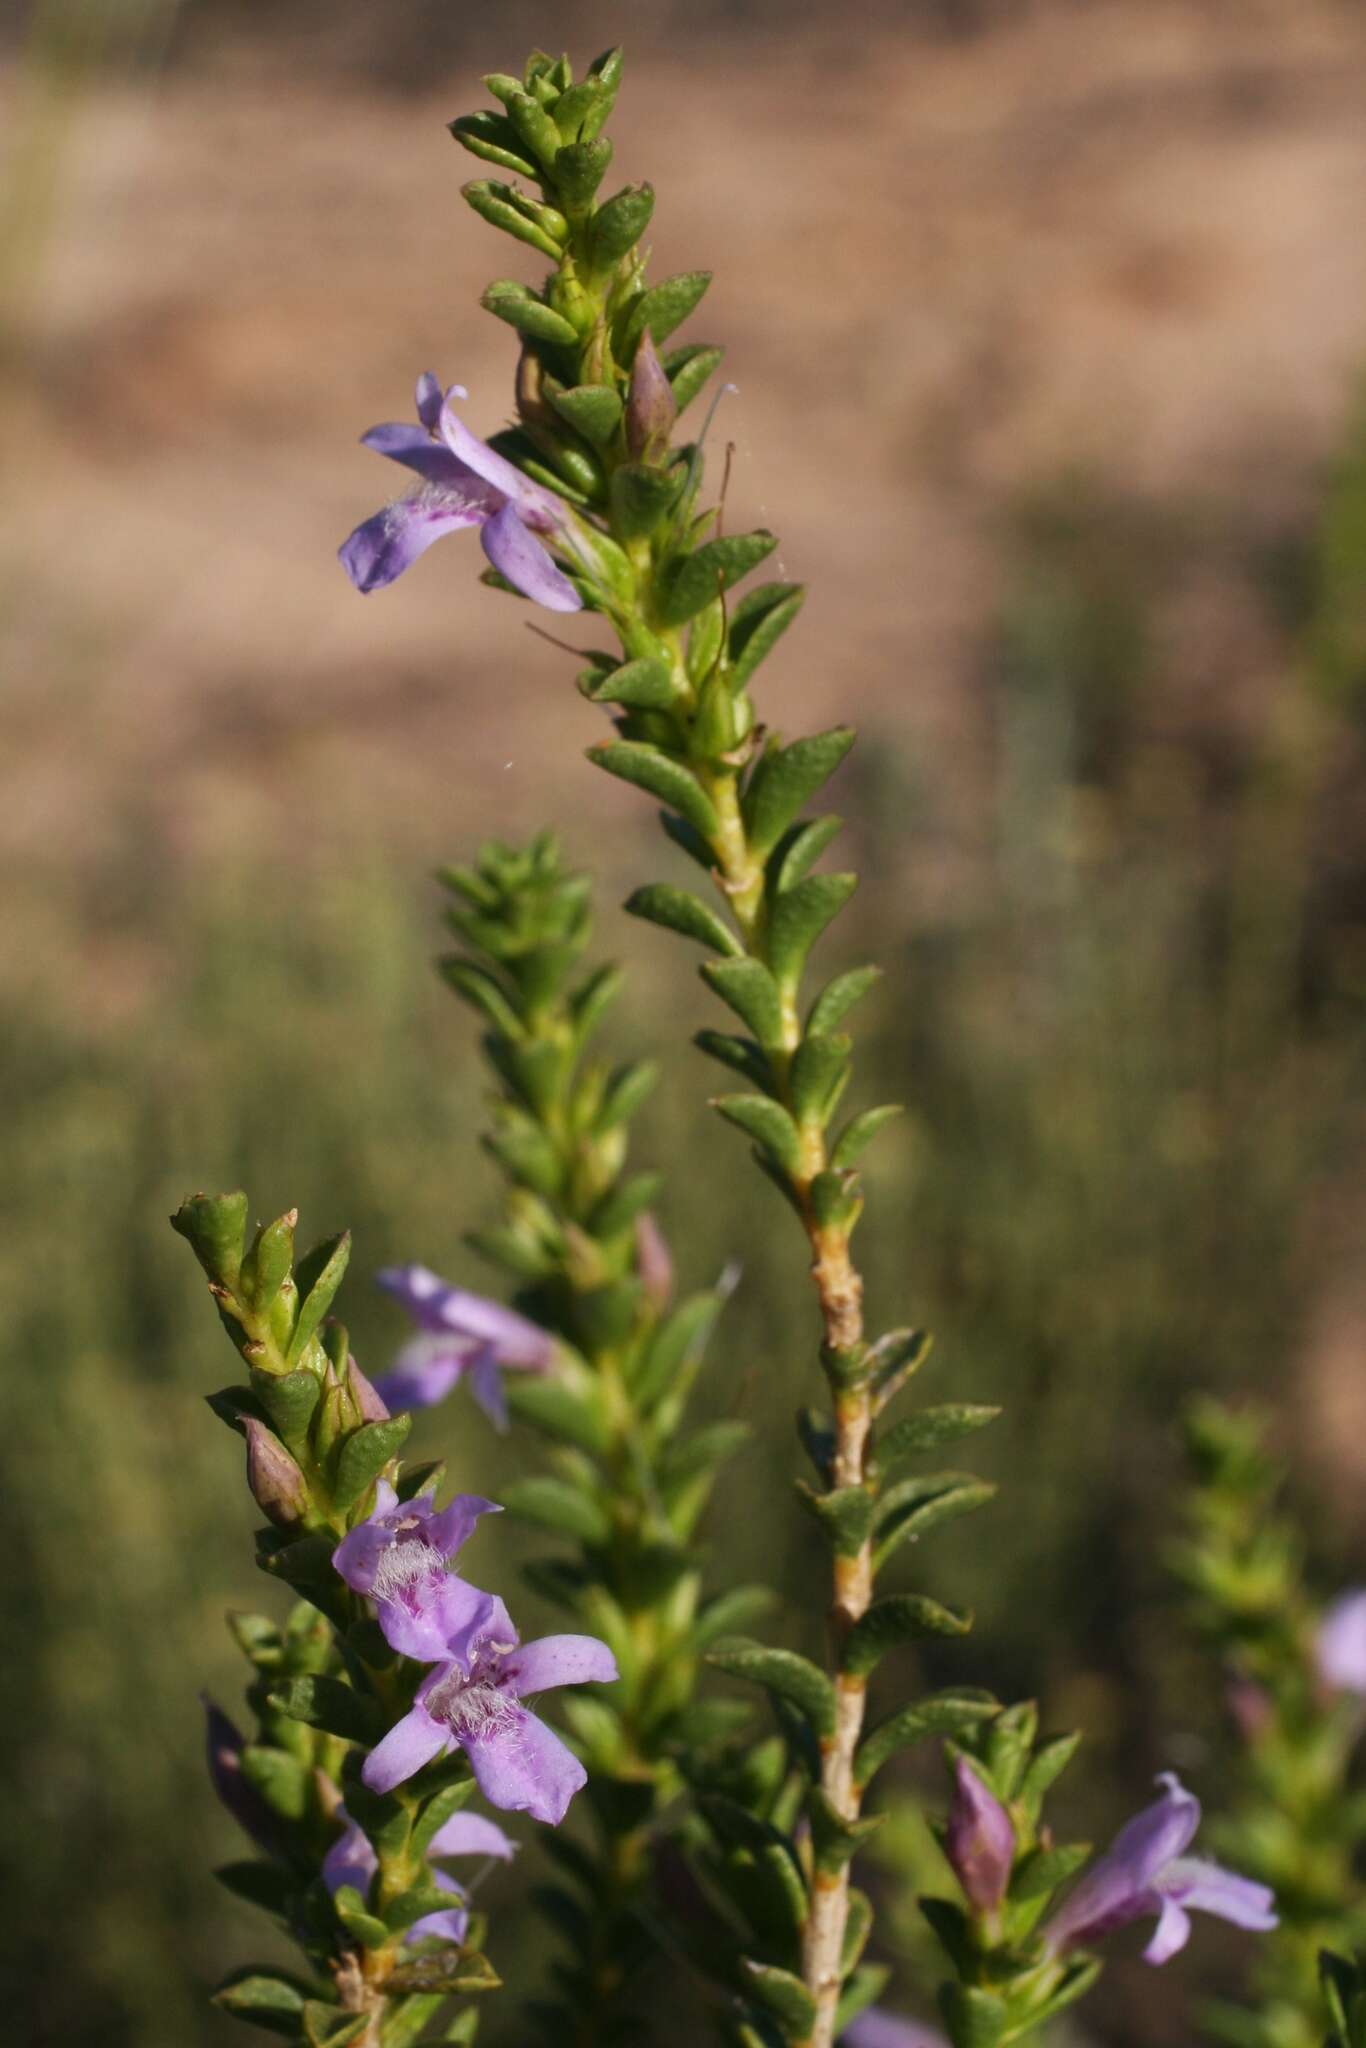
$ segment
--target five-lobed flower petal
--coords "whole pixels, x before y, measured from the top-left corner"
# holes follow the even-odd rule
[[[388,422],[363,434],[362,444],[413,471],[420,480],[416,488],[357,526],[338,552],[351,583],[364,594],[389,585],[443,535],[477,525],[488,560],[510,584],[544,608],[565,613],[582,609],[582,599],[536,534],[562,535],[568,526],[568,511],[558,498],[529,479],[472,433],[455,411],[451,400],[468,394],[457,384],[444,393],[432,373],[423,373],[415,389],[419,423]]]
[[[399,1301],[418,1326],[420,1334],[401,1349],[389,1371],[377,1383],[377,1390],[391,1409],[420,1409],[438,1404],[464,1379],[475,1399],[499,1429],[507,1427],[507,1409],[500,1378],[503,1368],[537,1371],[547,1370],[554,1358],[554,1340],[535,1323],[492,1300],[450,1285],[425,1266],[414,1264],[381,1270],[376,1282]]]
[[[450,1571],[449,1562],[466,1542],[481,1514],[499,1511],[496,1504],[479,1496],[456,1495],[443,1511],[426,1494],[401,1504],[390,1482],[381,1479],[376,1486],[376,1504],[369,1518],[349,1531],[332,1555],[335,1568],[352,1589],[374,1600],[379,1624],[391,1648],[420,1661],[468,1664],[473,1644],[493,1620],[494,1600]]]
[[[365,1899],[379,1862],[371,1842],[342,1806],[336,1814],[343,1830],[325,1854],[321,1876],[333,1896],[344,1886],[351,1886]],[[434,1835],[427,1851],[429,1859],[470,1855],[510,1861],[519,1848],[494,1821],[480,1815],[462,1812],[453,1816]],[[468,1922],[464,1887],[440,1868],[432,1873],[437,1888],[450,1893],[457,1902],[450,1910],[431,1914],[417,1921],[408,1932],[408,1941],[435,1935],[459,1944],[464,1938]]]
[[[557,1686],[611,1682],[619,1676],[611,1650],[596,1638],[580,1635],[555,1635],[522,1645],[501,1601],[493,1598],[489,1618],[471,1643],[468,1661],[452,1659],[432,1670],[419,1686],[412,1707],[369,1754],[361,1775],[371,1791],[387,1793],[437,1756],[463,1748],[481,1792],[496,1808],[527,1812],[537,1820],[557,1825],[587,1777],[582,1765],[559,1737],[522,1703],[525,1697]]]
[[[1200,1824],[1201,1806],[1172,1772],[1160,1775],[1161,1797],[1128,1822],[1098,1861],[1085,1873],[1043,1932],[1053,1954],[1092,1944],[1118,1928],[1149,1914],[1158,1916],[1158,1925],[1143,1957],[1156,1966],[1166,1962],[1184,1946],[1190,1934],[1189,1910],[1201,1910],[1253,1931],[1268,1931],[1278,1925],[1271,1889],[1210,1862],[1184,1855]]]

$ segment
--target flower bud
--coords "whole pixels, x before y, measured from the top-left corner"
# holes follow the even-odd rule
[[[655,348],[652,337],[647,330],[638,346],[632,368],[625,422],[627,444],[633,459],[648,464],[659,464],[667,454],[677,411],[673,391]]]
[[[244,1424],[247,1448],[247,1480],[253,1497],[271,1522],[282,1528],[292,1528],[305,1516],[309,1505],[308,1489],[302,1472],[278,1438],[258,1420],[248,1417]]]
[[[959,1756],[955,1764],[955,1784],[945,1838],[945,1852],[972,1910],[983,1915],[993,1913],[1001,1906],[1009,1881],[1015,1853],[1015,1832],[1007,1811],[964,1758]]]
[[[373,1384],[357,1365],[354,1357],[349,1357],[347,1369],[350,1393],[363,1421],[367,1423],[389,1419],[390,1411]]]

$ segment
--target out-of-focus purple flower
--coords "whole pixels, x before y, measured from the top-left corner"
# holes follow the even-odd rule
[[[1272,1701],[1264,1687],[1246,1676],[1238,1675],[1230,1679],[1226,1687],[1225,1701],[1229,1714],[1243,1741],[1250,1745],[1255,1744],[1267,1729],[1272,1717]]]
[[[367,1758],[361,1775],[369,1789],[385,1794],[437,1756],[462,1747],[482,1793],[497,1808],[528,1812],[536,1820],[557,1825],[587,1777],[582,1765],[560,1738],[522,1703],[524,1696],[559,1686],[614,1681],[619,1672],[607,1645],[587,1635],[552,1635],[522,1646],[503,1604],[495,1598],[490,1622],[474,1646],[468,1666],[452,1661],[429,1673],[417,1690],[412,1709],[389,1731]]]
[[[635,1228],[636,1265],[638,1274],[647,1296],[657,1309],[663,1312],[672,1297],[674,1282],[674,1265],[669,1246],[652,1212],[646,1210],[638,1217]]]
[[[468,1665],[473,1643],[490,1622],[496,1602],[448,1570],[449,1562],[464,1544],[482,1513],[498,1511],[496,1504],[478,1496],[456,1495],[443,1511],[426,1495],[401,1504],[391,1484],[381,1479],[376,1486],[376,1507],[368,1519],[349,1531],[333,1554],[333,1566],[352,1588],[374,1600],[379,1624],[392,1649],[423,1662]]]
[[[1366,1589],[1351,1589],[1334,1601],[1324,1613],[1315,1636],[1314,1655],[1317,1674],[1322,1684],[1331,1690],[1354,1693],[1366,1697]]]
[[[243,1424],[246,1441],[247,1478],[250,1491],[267,1518],[278,1527],[289,1528],[297,1525],[309,1508],[308,1490],[302,1471],[283,1444],[265,1424],[253,1417],[245,1417]]]
[[[502,1368],[545,1371],[554,1359],[554,1341],[542,1328],[495,1301],[450,1285],[428,1269],[417,1264],[380,1270],[376,1282],[402,1304],[422,1332],[399,1351],[390,1370],[377,1383],[378,1392],[391,1409],[419,1409],[440,1403],[462,1379],[467,1379],[471,1393],[499,1430],[507,1428],[507,1408],[501,1381]]]
[[[324,1856],[321,1876],[333,1896],[343,1885],[352,1887],[365,1899],[379,1863],[370,1840],[341,1806],[336,1814],[344,1829]],[[438,1830],[427,1849],[430,1858],[477,1856],[511,1860],[518,1848],[494,1821],[476,1814],[457,1813]],[[408,1942],[435,1935],[456,1943],[463,1942],[468,1922],[464,1890],[446,1871],[433,1870],[434,1884],[459,1902],[450,1909],[428,1915],[413,1924],[407,1935]]]
[[[899,2018],[873,2006],[857,2017],[840,2037],[842,2048],[950,2048],[945,2037],[934,2029],[919,2022]]]
[[[1124,1826],[1106,1853],[1086,1872],[1044,1931],[1048,1947],[1056,1954],[1073,1947],[1089,1946],[1130,1921],[1153,1913],[1159,1922],[1143,1958],[1151,1964],[1162,1965],[1184,1946],[1190,1934],[1189,1911],[1201,1910],[1253,1931],[1268,1931],[1277,1925],[1272,1890],[1210,1862],[1184,1855],[1199,1826],[1201,1806],[1171,1772],[1158,1778],[1163,1795]]]
[[[945,1853],[971,1907],[980,1913],[994,1913],[1000,1907],[1009,1884],[1016,1846],[1015,1831],[1008,1813],[965,1758],[956,1759],[954,1792],[945,1835]]]
[[[231,1719],[205,1694],[200,1695],[206,1718],[206,1758],[211,1781],[221,1803],[254,1842],[273,1857],[283,1853],[284,1835],[281,1824],[244,1774],[240,1763],[245,1740]]]
[[[566,613],[581,609],[582,599],[535,534],[563,535],[568,525],[567,509],[558,497],[534,483],[473,433],[455,413],[451,400],[469,395],[456,384],[444,394],[435,376],[424,372],[416,386],[417,424],[392,422],[374,427],[362,436],[362,444],[414,471],[421,481],[410,494],[395,501],[355,529],[338,553],[352,585],[364,594],[389,585],[442,535],[477,525],[488,561],[519,591],[547,609]]]

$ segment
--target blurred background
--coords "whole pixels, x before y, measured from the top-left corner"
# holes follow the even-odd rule
[[[1007,1402],[977,1461],[1007,1482],[998,1507],[938,1537],[924,1568],[934,1592],[977,1605],[979,1632],[929,1673],[1040,1696],[1048,1722],[1090,1730],[1059,1821],[1101,1838],[1168,1762],[1218,1805],[1218,1681],[1189,1644],[1164,1565],[1182,1488],[1175,1418],[1187,1391],[1249,1389],[1274,1405],[1325,1589],[1366,1577],[1363,998],[1366,994],[1366,118],[1366,26],[1357,0],[865,0],[857,15],[826,0],[510,0],[478,13],[451,0],[44,0],[0,14],[0,409],[9,481],[1,505],[0,1062],[5,1692],[7,2039],[66,2048],[210,2048],[245,2035],[204,2008],[206,1986],[269,1943],[207,1875],[237,1847],[202,1778],[197,1687],[240,1696],[221,1612],[259,1603],[237,1450],[199,1402],[228,1369],[190,1260],[163,1220],[188,1190],[245,1184],[260,1215],[298,1203],[306,1237],[357,1228],[345,1307],[363,1364],[380,1368],[400,1333],[367,1274],[408,1256],[486,1285],[460,1238],[490,1195],[471,1027],[435,981],[435,864],[552,821],[602,885],[601,947],[636,959],[616,1047],[670,1055],[641,1149],[672,1172],[664,1219],[692,1284],[738,1249],[746,1264],[702,1398],[757,1428],[710,1525],[717,1560],[787,1587],[786,1640],[809,1647],[817,1551],[790,1510],[790,1411],[810,1394],[812,1316],[788,1219],[701,1108],[715,1077],[679,1031],[712,1020],[684,949],[617,912],[632,881],[675,872],[643,805],[580,760],[601,730],[571,671],[452,542],[370,601],[348,590],[333,549],[392,488],[357,434],[407,410],[418,369],[465,381],[485,431],[508,411],[511,339],[474,301],[510,258],[458,198],[469,167],[443,130],[530,47],[629,45],[616,168],[659,187],[654,269],[716,268],[694,336],[728,344],[733,523],[776,526],[782,575],[812,580],[806,615],[761,679],[761,716],[795,731],[851,717],[863,731],[839,793],[866,885],[836,939],[839,965],[874,947],[890,968],[864,1053],[865,1101],[903,1095],[912,1115],[873,1158],[864,1248],[874,1324],[920,1320],[938,1331],[931,1395]],[[1085,2014],[1086,2039],[1125,2048],[1191,2039],[1202,1992],[1237,1986],[1247,1945],[1202,1922],[1189,1956],[1161,1976],[1118,1958]],[[521,1985],[545,1965],[529,1849],[497,1920],[495,1959]],[[517,1461],[465,1405],[421,1423],[467,1485]],[[482,1578],[515,1570],[515,1537],[482,1537]],[[504,1998],[487,2038],[509,2048],[520,2030]]]

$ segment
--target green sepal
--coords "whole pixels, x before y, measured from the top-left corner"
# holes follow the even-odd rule
[[[513,1482],[502,1490],[502,1505],[511,1513],[544,1527],[573,1536],[590,1545],[604,1547],[611,1539],[611,1522],[599,1503],[579,1487],[549,1475],[535,1475]]]
[[[731,958],[743,957],[743,949],[739,940],[715,911],[689,892],[663,883],[639,887],[628,898],[623,907],[628,914],[675,931]]]
[[[928,1696],[898,1709],[867,1732],[855,1756],[854,1777],[856,1784],[865,1787],[888,1760],[901,1749],[930,1736],[967,1737],[1000,1711],[998,1702],[988,1694],[961,1689]]]
[[[704,1661],[736,1678],[748,1680],[795,1704],[819,1736],[830,1737],[835,1727],[836,1697],[831,1679],[815,1665],[796,1653],[772,1648],[744,1637],[716,1643]]]
[[[857,2016],[881,1996],[892,1974],[888,1966],[880,1964],[864,1964],[855,1970],[842,1990],[835,2014],[835,2032],[838,2039]]]
[[[845,971],[831,980],[814,1002],[807,1020],[807,1031],[819,1035],[827,1035],[834,1032],[849,1010],[881,979],[882,969],[872,965]]]
[[[286,1920],[291,1919],[297,1898],[298,1880],[295,1874],[273,1860],[246,1859],[218,1867],[212,1873],[214,1879],[236,1898],[257,1908]]]
[[[243,1775],[274,1813],[287,1821],[296,1822],[303,1818],[308,1808],[312,1785],[312,1769],[287,1751],[268,1745],[247,1744],[240,1753],[239,1766]]]
[[[246,1192],[235,1191],[218,1197],[195,1195],[184,1202],[170,1219],[171,1227],[188,1241],[209,1279],[234,1290],[239,1282],[244,1249],[249,1207]]]
[[[805,586],[778,582],[763,585],[748,593],[737,604],[731,616],[728,637],[728,663],[733,687],[740,688],[744,685],[796,617],[805,599]]]
[[[776,898],[770,909],[766,947],[768,963],[779,985],[796,986],[813,944],[855,891],[859,878],[853,873],[813,874]]]
[[[905,1643],[938,1636],[964,1635],[971,1627],[971,1615],[919,1595],[895,1594],[878,1599],[851,1628],[845,1642],[841,1664],[847,1675],[867,1677],[890,1650]]]
[[[528,287],[509,280],[499,280],[489,285],[479,300],[483,308],[522,334],[535,340],[559,346],[573,346],[577,341],[576,331],[564,317],[534,295]]]
[[[1050,1740],[1038,1747],[1027,1766],[1019,1790],[1019,1798],[1032,1817],[1037,1818],[1044,1795],[1071,1761],[1082,1741],[1081,1732],[1074,1732]]]
[[[904,1541],[917,1540],[935,1527],[989,1504],[998,1490],[995,1484],[961,1473],[949,1473],[905,1480],[886,1490],[879,1503],[875,1526],[874,1570],[878,1570]]]
[[[747,534],[729,536],[706,542],[692,554],[681,559],[665,586],[660,613],[661,623],[669,628],[683,625],[721,593],[731,588],[771,553],[777,544],[777,536],[767,531],[761,529]]]
[[[800,1140],[796,1125],[788,1111],[770,1097],[756,1094],[734,1094],[711,1099],[711,1105],[720,1115],[750,1136],[785,1173],[795,1176],[800,1164]]]
[[[269,1692],[270,1704],[289,1717],[350,1742],[369,1747],[378,1742],[387,1730],[387,1719],[379,1702],[366,1698],[338,1680],[327,1676],[294,1677]]]
[[[845,1867],[885,1822],[888,1815],[881,1813],[851,1821],[839,1815],[824,1791],[816,1786],[807,1798],[807,1812],[810,1820],[812,1843],[817,1868],[824,1873],[835,1874]]]
[[[448,123],[448,131],[470,154],[522,176],[535,179],[540,175],[538,168],[521,147],[520,140],[510,121],[487,110],[481,110],[473,114],[460,117]]]
[[[644,334],[648,329],[657,348],[662,348],[663,344],[692,313],[700,302],[713,279],[710,271],[692,271],[674,275],[645,291],[632,307],[618,337],[616,351],[620,360],[629,365]]]
[[[1002,1413],[999,1406],[966,1403],[932,1406],[905,1417],[878,1439],[877,1454],[879,1461],[885,1464],[899,1457],[936,1448],[955,1441],[988,1425]]]
[[[807,1035],[797,1050],[789,1067],[789,1089],[794,1113],[799,1122],[823,1127],[833,1113],[849,1071],[852,1043],[849,1037],[843,1034],[834,1036]]]
[[[568,423],[596,448],[603,449],[611,443],[621,419],[623,408],[621,397],[611,385],[587,384],[549,392],[551,405]]]
[[[613,471],[610,482],[610,504],[612,529],[619,539],[625,542],[646,538],[658,529],[677,501],[684,476],[678,469],[660,469],[641,463],[629,462],[618,465]]]
[[[802,881],[843,828],[843,819],[835,814],[827,814],[792,826],[779,840],[769,860],[768,868],[771,889],[780,894]]]
[[[397,1456],[411,1429],[412,1413],[399,1413],[384,1420],[363,1425],[344,1439],[337,1455],[330,1491],[333,1505],[343,1510],[352,1506],[369,1487],[392,1458]]]
[[[332,1896],[333,1908],[347,1936],[364,1948],[382,1948],[390,1940],[390,1931],[383,1921],[370,1913],[359,1891],[354,1886],[342,1885]]]
[[[592,268],[600,272],[608,270],[632,249],[648,227],[654,204],[654,189],[648,183],[624,187],[605,202],[594,215],[589,231],[589,259]]]
[[[1091,1854],[1091,1844],[1071,1844],[1036,1848],[1023,1858],[1016,1868],[1011,1879],[1009,1896],[1013,1903],[1019,1904],[1047,1898],[1081,1868]]]
[[[322,1391],[321,1381],[315,1373],[297,1368],[281,1377],[260,1372],[254,1373],[252,1391],[255,1403],[263,1410],[276,1433],[291,1451],[298,1451],[307,1440],[308,1428]]]
[[[584,696],[594,703],[621,703],[629,708],[668,709],[675,701],[678,694],[668,664],[658,658],[642,657],[611,668],[587,670],[579,679],[579,687]]]
[[[613,149],[611,141],[604,137],[571,142],[558,149],[554,159],[554,177],[557,190],[564,200],[571,216],[578,217],[590,204],[612,161]]]
[[[475,212],[491,224],[557,262],[563,256],[563,245],[541,225],[518,210],[503,194],[509,189],[487,181],[478,180],[462,186],[462,195]]]
[[[269,2032],[297,2039],[306,2000],[312,1987],[303,1984],[298,1980],[250,1968],[234,1973],[213,1991],[212,2002],[226,2013]]]
[[[774,1090],[774,1075],[762,1048],[755,1041],[705,1028],[694,1035],[693,1042],[698,1049],[739,1074],[758,1089],[771,1094]],[[233,1419],[225,1414],[224,1419]]]
[[[760,1045],[767,1050],[781,1044],[783,1028],[782,999],[774,977],[764,964],[751,957],[736,960],[703,963],[699,971],[709,986],[746,1025]]]
[[[904,1105],[888,1104],[871,1108],[854,1117],[841,1133],[831,1152],[831,1164],[837,1168],[852,1168],[875,1137],[886,1125],[904,1114]]]
[[[775,2016],[789,2041],[802,2042],[809,2038],[817,2017],[816,2002],[801,1979],[789,1971],[745,1957],[741,1963],[754,1993]]]
[[[923,1365],[932,1344],[932,1336],[927,1331],[902,1328],[887,1333],[871,1347],[869,1356],[873,1371],[873,1389],[878,1411],[883,1410],[905,1384]]]
[[[786,747],[771,746],[756,765],[743,801],[750,847],[761,858],[766,857],[815,792],[820,789],[848,754],[856,736],[853,728],[843,727],[798,740]]]
[[[330,1309],[346,1271],[351,1247],[350,1231],[345,1231],[314,1248],[299,1262],[295,1277],[299,1289],[300,1303],[293,1336],[286,1356],[289,1367],[295,1367]]]
[[[857,1555],[871,1530],[874,1513],[874,1501],[867,1489],[859,1484],[821,1494],[799,1479],[795,1484],[800,1498],[824,1528],[835,1554],[847,1557]]]
[[[724,357],[724,349],[718,346],[703,344],[693,344],[669,352],[662,361],[680,415],[701,391]]]
[[[608,772],[651,793],[672,808],[709,841],[719,831],[719,819],[699,780],[684,766],[653,746],[641,742],[615,741],[588,749],[588,758]]]
[[[977,1986],[951,1982],[940,1991],[940,2005],[952,2048],[998,2048],[1005,2039],[1010,2010],[1002,1998]]]

